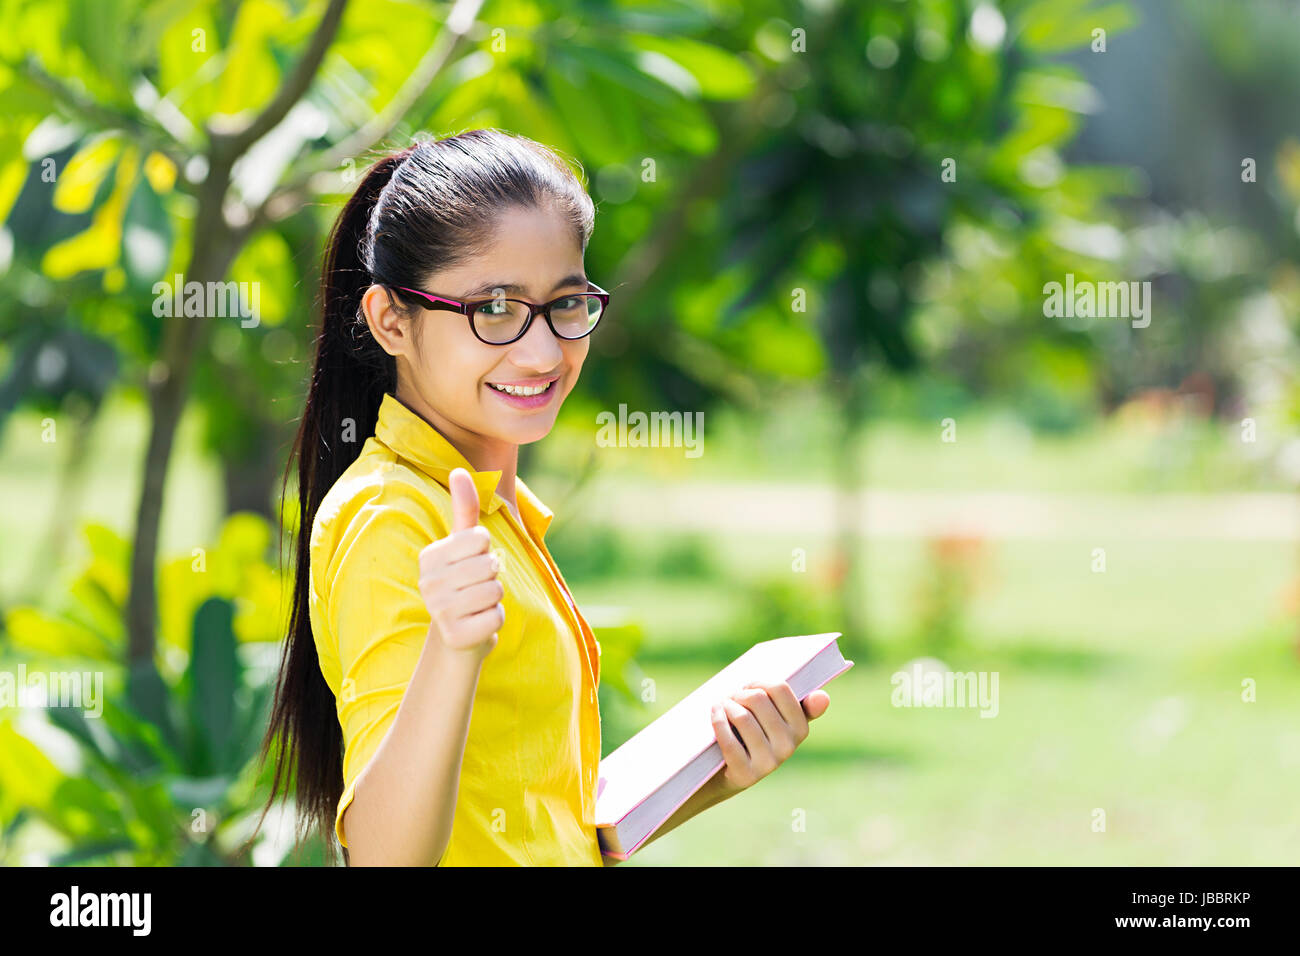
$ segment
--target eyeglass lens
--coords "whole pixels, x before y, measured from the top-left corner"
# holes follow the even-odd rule
[[[473,319],[475,329],[482,338],[490,342],[508,342],[518,336],[528,319],[531,310],[526,303],[508,299],[498,299],[480,305],[474,312]],[[563,298],[551,304],[550,313],[551,321],[558,335],[567,339],[581,338],[590,332],[598,322],[602,312],[602,301],[594,295],[580,294]]]

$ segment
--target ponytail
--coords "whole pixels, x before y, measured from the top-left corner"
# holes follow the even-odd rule
[[[359,313],[361,297],[372,282],[362,254],[375,204],[394,172],[414,146],[376,161],[346,204],[330,234],[324,260],[320,297],[322,319],[316,341],[316,355],[306,405],[282,482],[281,512],[283,516],[289,473],[296,455],[298,466],[298,524],[296,535],[293,600],[268,729],[262,743],[261,757],[264,762],[273,744],[277,747],[271,795],[262,817],[283,785],[287,790],[289,767],[296,767],[295,802],[298,814],[298,841],[310,830],[332,834],[337,805],[343,792],[342,737],[334,695],[322,674],[310,624],[310,537],[315,515],[326,493],[358,455],[365,436],[372,434],[384,391],[394,386],[393,360],[374,340]],[[326,841],[328,860],[337,861],[336,843],[332,838]],[[345,442],[343,426],[352,425]]]

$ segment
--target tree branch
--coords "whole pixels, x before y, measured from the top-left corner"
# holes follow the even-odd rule
[[[362,155],[391,134],[452,57],[460,43],[476,21],[484,0],[457,0],[439,36],[389,103],[353,134],[319,155],[306,171],[268,196],[239,229],[250,233],[284,217],[297,208],[312,193],[310,185],[314,177],[331,172],[347,160]]]
[[[120,110],[101,104],[79,92],[45,70],[33,54],[29,54],[21,62],[9,65],[36,86],[52,96],[55,100],[78,118],[96,129],[122,129],[143,145],[168,157],[182,173],[190,158],[185,146],[169,136],[165,130],[148,122],[143,115]]]
[[[360,155],[390,135],[422,94],[426,91],[476,20],[484,0],[457,0],[438,38],[391,101],[368,122],[353,134],[322,154],[313,171],[318,172],[335,168],[348,159]]]
[[[209,131],[213,136],[224,140],[223,146],[233,158],[240,156],[254,143],[277,126],[307,91],[338,31],[347,0],[329,0],[329,4],[305,51],[290,74],[286,76],[272,101],[251,121],[241,129],[228,132],[210,127]]]

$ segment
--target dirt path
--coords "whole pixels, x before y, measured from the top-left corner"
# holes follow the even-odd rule
[[[1283,493],[1058,495],[1007,493],[868,490],[859,496],[862,533],[877,537],[921,537],[945,534],[969,534],[995,538],[1094,538],[1099,535],[1135,539],[1208,539],[1295,540],[1300,537],[1300,497]],[[791,484],[651,483],[617,483],[591,490],[584,505],[595,519],[622,527],[651,527],[685,531],[754,531],[831,533],[839,512],[834,491],[827,486]]]

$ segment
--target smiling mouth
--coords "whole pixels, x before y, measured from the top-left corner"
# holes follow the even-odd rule
[[[486,383],[492,388],[502,393],[516,397],[529,397],[542,394],[550,390],[555,385],[556,379],[543,384],[530,386],[520,385],[504,385],[493,383]]]

